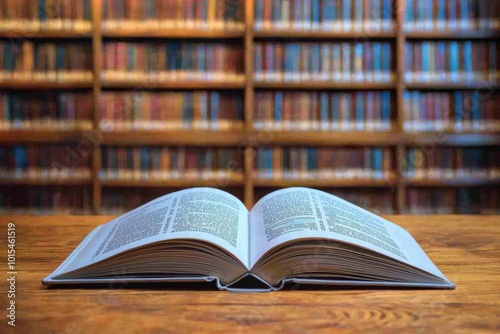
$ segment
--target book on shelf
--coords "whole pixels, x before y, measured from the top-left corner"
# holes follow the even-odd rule
[[[28,33],[33,33],[42,30],[52,31],[63,30],[69,30],[79,32],[90,32],[92,25],[91,0],[67,0],[63,1],[57,0],[5,0],[0,3],[0,31],[20,31]]]
[[[309,180],[313,179],[322,180],[352,180],[356,179],[371,180],[394,180],[394,151],[390,148],[348,148],[344,147],[336,148],[319,148],[309,147],[305,148],[289,147],[259,147],[256,152],[255,163],[255,175],[257,179]]]
[[[380,187],[368,188],[319,188],[316,190],[320,190],[332,195],[339,197],[351,203],[375,214],[383,214],[387,215],[392,214],[396,214],[395,198],[395,189],[393,188]],[[278,188],[270,187],[264,187],[260,186],[255,189],[254,202],[256,203],[265,196],[274,191]],[[145,198],[140,204],[146,203],[146,197],[142,196]],[[127,207],[124,204],[123,207]]]
[[[0,188],[0,214],[17,215],[25,215],[29,214],[44,215],[52,214],[63,215],[87,215],[92,214],[91,188],[87,187],[61,186],[40,186],[22,187],[9,185]]]
[[[376,189],[362,189],[343,190],[335,189],[326,192],[346,200],[375,214],[395,214],[394,200],[395,196],[392,190]]]
[[[405,44],[405,80],[409,83],[456,83],[466,82],[476,83],[478,89],[489,89],[497,84],[498,76],[497,45],[497,41],[412,41]]]
[[[406,203],[406,213],[418,215],[425,215],[438,214],[442,215],[451,214],[475,214],[496,215],[500,214],[500,198],[498,188],[447,188],[439,188],[435,189],[411,187],[407,189]]]
[[[297,82],[304,81],[333,82],[382,83],[394,82],[395,78],[393,71],[393,45],[389,42],[337,42],[333,43],[321,42],[316,43],[306,42],[289,43],[277,42],[256,42],[254,54],[254,78],[257,82],[261,81],[274,82]]]
[[[424,31],[462,31],[484,29],[496,30],[500,28],[500,22],[498,18],[498,14],[499,6],[497,1],[483,0],[476,1],[466,0],[406,0],[406,16],[403,28],[407,32]]]
[[[396,225],[335,196],[316,190],[305,188],[292,188],[276,191],[261,199],[249,212],[237,198],[225,192],[211,188],[193,188],[160,197],[93,230],[62,264],[42,282],[48,285],[118,282],[214,282],[220,290],[268,291],[279,290],[288,282],[298,284],[441,288],[452,289],[456,286],[444,276],[407,231]],[[303,267],[304,261],[315,262],[315,269]]]
[[[143,91],[125,92],[104,91],[99,97],[101,118],[100,123],[100,129],[105,132],[135,130],[186,130],[190,129],[219,131],[230,130],[243,130],[243,104],[242,93],[238,91],[196,91],[189,91],[147,92]]]
[[[32,91],[30,92],[16,92],[12,93],[8,92],[0,93],[0,131],[21,130],[92,130],[93,126],[92,115],[91,115],[93,99],[90,93],[63,92],[43,91],[45,92]]]
[[[243,65],[243,49],[234,43],[220,42],[186,42],[170,41],[162,43],[158,42],[150,43],[142,42],[138,43],[122,42],[105,42],[103,46],[103,72],[101,76],[103,80],[142,81],[148,80],[154,82],[173,80],[199,81],[244,82]]]
[[[410,180],[440,180],[462,178],[495,180],[500,181],[500,169],[497,162],[500,161],[500,152],[495,148],[466,148],[444,147],[434,147],[428,150],[417,147],[408,147],[406,153],[404,172],[404,177]]]
[[[370,31],[387,31],[395,28],[394,11],[394,3],[390,0],[269,0],[255,0],[255,31],[270,30],[330,31],[334,32],[347,31],[365,32]]]
[[[102,207],[99,214],[112,215],[121,215],[166,194],[175,192],[184,189],[177,187],[148,187],[147,191],[144,191],[144,187],[104,187],[102,194]],[[243,187],[239,186],[235,186],[233,187],[224,187],[224,191],[242,200],[243,198]]]
[[[91,152],[87,148],[83,148],[60,145],[28,146],[19,145],[12,146],[0,146],[0,180],[8,181],[11,180],[54,180],[58,181],[71,180],[90,180],[91,176]]]
[[[104,31],[123,29],[129,29],[133,31],[142,30],[167,29],[190,29],[219,30],[223,29],[232,30],[243,30],[245,26],[244,22],[244,5],[243,0],[164,0],[146,0],[142,1],[130,0],[117,1],[109,0],[103,0],[103,18],[102,27]]]
[[[29,70],[25,64],[25,58],[29,61],[27,53],[26,55],[26,50],[28,43],[24,43],[17,41],[0,41],[0,80],[12,79],[14,74],[24,73]]]
[[[329,92],[325,91],[308,92],[304,91],[256,91],[254,101],[255,107],[254,130],[279,131],[388,131],[393,130],[393,122],[391,116],[393,108],[393,95],[388,91]]]
[[[436,131],[469,132],[494,132],[500,130],[500,122],[498,115],[495,111],[499,101],[499,94],[485,90],[464,91],[458,90],[451,92],[430,92],[415,90],[403,92],[404,130],[408,132],[429,132]]]
[[[12,41],[0,41],[0,80],[22,80],[40,82],[79,82],[84,81],[91,82],[93,78],[93,65],[91,47],[91,43],[80,42],[76,43],[72,42],[63,42],[54,43],[23,41],[24,42]]]
[[[235,178],[242,177],[243,163],[243,156],[241,152],[233,148],[163,147],[102,147],[102,168],[99,174],[100,180],[212,180],[225,180],[231,177]]]

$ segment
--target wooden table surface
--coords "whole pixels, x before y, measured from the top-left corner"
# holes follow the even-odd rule
[[[2,311],[0,332],[35,333],[126,333],[130,332],[151,333],[161,332],[182,333],[198,333],[207,331],[221,333],[274,332],[279,331],[293,333],[326,332],[362,332],[381,331],[390,332],[483,333],[500,332],[500,218],[491,216],[387,216],[389,220],[407,228],[443,273],[457,285],[456,290],[362,289],[341,288],[337,287],[330,290],[296,289],[267,293],[231,293],[209,288],[202,289],[172,288],[140,286],[136,287],[107,286],[96,288],[45,288],[40,281],[57,267],[91,230],[95,226],[110,220],[109,216],[88,217],[66,216],[35,217],[31,216],[2,216],[0,220],[0,243],[2,258],[3,276],[0,280],[0,307]],[[7,282],[7,225],[10,221],[16,225],[16,329],[7,326],[8,289]]]

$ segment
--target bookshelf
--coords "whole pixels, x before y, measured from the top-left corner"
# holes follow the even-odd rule
[[[495,187],[500,183],[498,178],[458,178],[451,180],[409,180],[404,177],[404,163],[406,150],[411,146],[494,147],[500,146],[500,134],[495,131],[467,131],[409,132],[404,130],[404,95],[407,90],[436,91],[473,90],[478,88],[497,90],[498,82],[480,81],[433,83],[408,82],[405,78],[405,46],[408,41],[498,41],[499,30],[490,28],[472,29],[457,29],[453,31],[409,31],[405,27],[406,0],[396,0],[391,16],[394,24],[388,29],[359,29],[328,31],[320,29],[289,29],[266,27],[256,30],[255,11],[256,0],[243,0],[243,24],[216,25],[212,28],[187,26],[166,26],[160,23],[138,26],[115,26],[103,20],[104,0],[90,0],[91,14],[90,27],[67,29],[55,26],[24,29],[19,26],[8,28],[0,24],[0,38],[25,42],[42,40],[59,41],[91,41],[92,62],[92,79],[66,82],[13,79],[0,80],[0,88],[7,91],[48,90],[87,90],[91,92],[93,129],[89,131],[75,130],[20,130],[0,131],[0,145],[29,144],[64,144],[91,147],[91,177],[87,180],[50,181],[17,179],[0,181],[0,186],[91,186],[91,208],[93,213],[103,212],[103,188],[143,187],[168,189],[201,186],[240,188],[245,205],[250,208],[256,202],[255,190],[294,186],[303,186],[323,188],[385,188],[394,193],[394,212],[407,213],[407,188],[412,187]],[[101,125],[103,110],[99,101],[103,92],[114,91],[190,91],[199,90],[240,91],[243,98],[241,130],[176,129],[172,130],[131,130],[103,131]],[[254,71],[255,59],[254,50],[257,43],[266,41],[283,42],[373,42],[382,41],[389,42],[393,49],[392,79],[382,82],[352,82],[308,79],[289,82],[256,80]],[[349,92],[390,91],[394,102],[391,108],[390,131],[282,130],[255,130],[255,92],[276,90],[313,92],[320,91],[345,91]],[[204,42],[227,41],[238,43],[243,49],[243,68],[240,77],[221,81],[184,79],[144,80],[131,78],[104,78],[103,49],[105,43],[120,41],[150,41],[176,40]],[[103,180],[98,176],[102,166],[101,151],[105,146],[136,146],[231,147],[237,149],[243,160],[238,172],[222,181],[218,180]],[[261,146],[282,147],[300,146],[311,147],[387,147],[394,150],[394,176],[389,180],[362,179],[342,180],[264,180],[255,178],[255,150]]]

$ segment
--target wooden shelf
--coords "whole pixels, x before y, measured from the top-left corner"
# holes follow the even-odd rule
[[[311,131],[254,131],[250,132],[240,131],[217,131],[195,130],[160,131],[126,131],[104,132],[97,130],[90,131],[24,130],[0,131],[0,144],[77,142],[81,140],[96,141],[95,145],[159,145],[214,146],[239,146],[243,144],[247,146],[270,145],[332,146],[394,146],[399,144],[412,145],[470,146],[495,146],[500,145],[500,134],[493,133],[485,134],[428,133],[410,134],[403,134],[394,131],[388,132],[333,132]]]
[[[41,179],[18,179],[0,180],[0,186],[11,185],[42,186],[84,186],[91,185],[92,183],[91,179],[69,179],[71,178],[65,179],[48,179],[45,178]]]
[[[102,180],[101,183],[103,187],[168,187],[172,188],[197,187],[209,187],[222,188],[232,186],[243,186],[243,176],[234,174],[227,178],[202,180],[190,179],[153,180]]]
[[[86,81],[82,81],[74,82],[76,81],[66,82],[43,82],[28,80],[2,80],[0,83],[0,88],[3,89],[33,90],[41,90],[64,89],[89,89],[93,87],[93,80]]]
[[[396,38],[397,34],[395,30],[383,31],[319,31],[287,29],[265,29],[261,30],[257,30],[253,33],[255,38],[273,38],[296,39],[367,39],[365,38],[374,39],[383,39]]]
[[[243,38],[245,34],[245,29],[219,29],[215,30],[197,29],[145,29],[139,28],[137,29],[103,29],[102,33],[102,37],[107,38],[171,38],[194,39],[220,39],[239,38]]]
[[[218,131],[199,131],[188,130],[184,131],[171,131],[167,132],[147,131],[113,132],[103,134],[103,144],[108,145],[165,145],[198,146],[238,146],[245,142],[246,137],[244,132],[240,131],[216,132]]]
[[[453,146],[495,146],[500,145],[500,134],[465,134],[443,133],[422,133],[418,134],[407,134],[403,135],[404,141],[407,145],[430,145]]]
[[[99,138],[100,133],[93,131],[68,131],[46,130],[42,131],[26,130],[14,130],[12,131],[0,131],[0,144],[30,143],[38,143],[42,144],[49,143],[63,143],[76,142],[87,139],[89,142],[93,138]]]
[[[463,187],[486,186],[496,186],[500,185],[500,179],[480,178],[466,178],[444,179],[443,178],[436,180],[421,180],[405,179],[402,181],[405,186],[418,187],[446,187],[444,186],[453,187]]]
[[[366,132],[320,132],[322,131],[270,132],[261,131],[250,133],[247,140],[249,144],[254,146],[279,145],[322,146],[364,146],[368,145],[379,146],[393,146],[401,143],[401,137],[399,133],[391,132],[384,133]]]
[[[282,179],[278,180],[268,179],[270,180],[262,179],[253,179],[254,186],[259,187],[277,187],[281,188],[290,187],[313,187],[317,188],[328,187],[381,187],[391,187],[395,186],[396,182],[395,180],[376,180],[372,179],[360,180],[359,179],[355,180],[330,179],[320,180],[286,180]]]
[[[236,89],[245,89],[245,81],[233,81],[235,82],[227,81],[223,82],[211,81],[183,81],[181,80],[177,81],[173,80],[169,81],[157,81],[127,80],[111,80],[107,79],[102,81],[102,87],[105,88],[142,89],[225,89],[229,90]]]
[[[425,90],[441,90],[472,89],[485,89],[485,90],[498,88],[499,85],[496,83],[485,81],[480,81],[476,82],[460,82],[454,83],[450,82],[422,83],[406,83],[406,89]]]
[[[56,29],[58,30],[48,29],[41,29],[36,31],[28,30],[17,29],[13,30],[0,30],[0,38],[30,39],[42,38],[45,39],[65,39],[63,38],[72,39],[79,39],[83,38],[88,39],[92,38],[92,33],[91,29],[85,30],[84,31],[78,30]]]
[[[365,83],[357,82],[347,83],[349,82],[321,81],[309,81],[289,82],[255,81],[253,86],[257,89],[285,89],[304,90],[327,89],[367,90],[392,89],[396,89],[396,82],[378,83]]]
[[[405,35],[407,39],[494,39],[500,37],[500,30],[456,30],[454,31],[422,31],[406,32]]]

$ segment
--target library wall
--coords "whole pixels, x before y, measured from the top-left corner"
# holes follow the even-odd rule
[[[171,191],[200,186],[216,187],[234,194],[250,208],[268,192],[291,186],[314,187],[339,196],[378,214],[499,214],[500,155],[499,70],[500,4],[493,0],[124,0],[8,0],[0,2],[0,214],[120,214]]]

